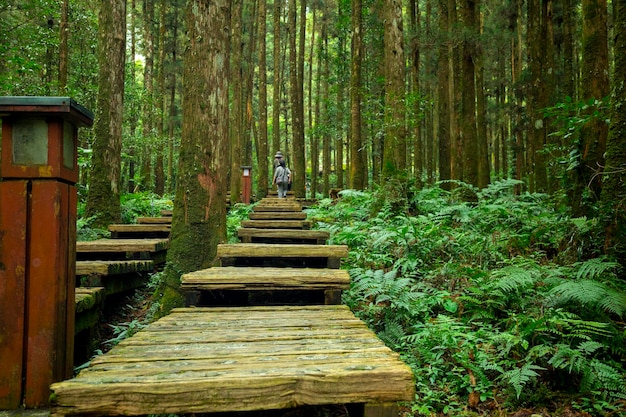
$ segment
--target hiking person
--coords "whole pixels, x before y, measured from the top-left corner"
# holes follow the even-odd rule
[[[291,181],[291,172],[286,166],[285,161],[281,158],[278,165],[275,170],[272,183],[277,185],[278,195],[279,198],[285,198],[287,193],[289,184]]]

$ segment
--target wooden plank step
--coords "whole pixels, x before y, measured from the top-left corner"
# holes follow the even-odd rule
[[[241,222],[241,226],[245,228],[249,228],[278,229],[310,229],[312,221],[302,220],[245,220]]]
[[[399,355],[388,348],[345,306],[191,308],[174,309],[171,314],[152,323],[105,354],[97,357],[73,379],[51,384],[52,416],[87,414],[96,415],[184,414],[284,409],[298,406],[360,403],[374,404],[414,400],[414,384],[411,369],[399,359]]]
[[[171,230],[171,224],[113,224],[108,226],[108,230],[111,232],[111,238],[151,238],[168,237]]]
[[[75,290],[75,326],[74,330],[75,334],[87,329],[92,328],[99,322],[100,312],[104,306],[105,294],[105,289],[102,287],[95,287],[89,288],[77,287]]]
[[[185,293],[187,306],[220,305],[231,305],[304,304],[341,304],[341,290],[348,289],[350,284],[350,277],[348,271],[337,269],[235,267],[214,267],[186,274],[181,277],[181,288]]]
[[[252,243],[239,243],[237,244],[220,244],[217,248],[217,254],[222,266],[280,266],[317,267],[339,269],[341,258],[346,258],[349,253],[348,245],[322,245],[300,244],[274,244]],[[284,265],[285,260],[289,263]]]
[[[173,214],[173,210],[161,210],[161,216],[166,216],[167,218],[167,216],[171,217]]]
[[[301,211],[297,212],[281,212],[268,211],[264,212],[253,212],[249,213],[249,219],[252,220],[306,220],[307,214]]]
[[[172,220],[172,216],[162,216],[160,217],[138,217],[135,221],[139,224],[171,224]]]
[[[154,271],[154,262],[151,260],[115,260],[111,261],[92,260],[88,261],[76,261],[76,275],[80,276],[87,275],[96,275],[103,276],[118,275],[136,272],[150,272]]]
[[[243,243],[291,243],[314,244],[322,245],[326,243],[330,236],[329,231],[315,230],[289,229],[269,229],[247,228],[238,228],[238,236]]]
[[[167,238],[143,239],[107,239],[105,238],[92,241],[80,241],[76,243],[77,260],[104,260],[127,259],[152,259],[156,265],[165,261],[165,257],[169,242]]]

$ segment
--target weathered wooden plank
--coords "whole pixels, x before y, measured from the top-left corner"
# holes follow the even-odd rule
[[[284,240],[284,243],[305,243],[322,245],[326,243],[330,236],[329,231],[315,230],[289,229],[261,229],[255,228],[243,227],[238,229],[238,236],[243,243],[279,243]]]
[[[327,257],[344,258],[348,256],[349,250],[347,245],[306,245],[284,244],[260,244],[252,243],[248,244],[241,243],[237,244],[222,244],[218,245],[217,252],[217,257],[293,257],[297,258],[304,257]]]
[[[113,224],[108,226],[108,230],[111,232],[123,233],[127,232],[140,233],[152,233],[156,232],[169,233],[171,229],[171,224]]]
[[[265,211],[258,212],[251,212],[248,216],[250,220],[306,220],[307,216],[305,212],[300,211],[288,212],[290,211],[285,212]]]
[[[135,221],[139,224],[171,224],[172,220],[172,216],[163,216],[161,217],[138,217]]]
[[[92,241],[81,241],[76,243],[76,249],[77,253],[99,253],[132,252],[156,252],[166,250],[168,246],[168,239],[164,238],[157,238],[153,239],[100,239]]]
[[[302,289],[348,289],[350,282],[350,277],[347,271],[338,269],[288,268],[225,267],[215,267],[184,274],[181,278],[181,290],[188,290],[194,289],[209,290],[219,289],[238,290],[276,290],[297,288]]]
[[[277,229],[309,229],[311,226],[311,222],[304,220],[245,220],[241,222],[241,226],[245,228],[254,228]]]
[[[111,415],[129,415],[244,411],[287,408],[306,405],[357,403],[385,403],[413,399],[414,391],[411,370],[344,306],[308,306],[304,307],[203,308],[175,309],[172,314],[157,321],[97,359],[74,379],[51,385],[54,415],[88,414]],[[288,341],[259,340],[254,337],[264,330],[269,333],[293,335]],[[208,326],[197,340],[192,339],[194,332],[185,331],[190,323],[200,327]],[[238,341],[219,336],[222,328],[229,328],[232,334],[237,327],[238,316]],[[347,337],[337,322],[353,323]],[[306,334],[306,328],[311,326],[318,331],[315,336]]]
[[[100,287],[92,287],[88,288],[80,287],[76,287],[75,293],[76,313],[80,313],[86,310],[88,310],[99,304],[103,303],[105,296],[104,292],[104,288]]]
[[[154,262],[151,260],[122,260],[104,261],[95,260],[91,261],[76,261],[76,275],[80,276],[85,275],[97,275],[104,276],[117,275],[135,272],[145,272],[154,271]]]

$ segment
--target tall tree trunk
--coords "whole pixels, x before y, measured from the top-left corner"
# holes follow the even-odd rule
[[[451,100],[449,87],[450,71],[449,73],[450,50],[449,46],[448,5],[448,0],[439,0],[439,17],[438,26],[443,38],[438,46],[439,53],[438,58],[438,93],[437,97],[438,109],[438,127],[439,149],[439,181],[451,180],[451,141],[450,118],[450,110]],[[444,184],[443,188],[449,189],[449,184]]]
[[[483,45],[475,47],[474,52],[474,58],[476,65],[475,71],[476,89],[476,123],[478,147],[478,184],[479,188],[485,188],[490,182],[490,163],[491,159],[489,149],[489,139],[487,131],[486,110],[486,100],[484,90],[484,60]],[[477,0],[476,4],[475,27],[475,34],[482,39],[482,33],[481,2]]]
[[[406,169],[406,156],[405,103],[405,81],[404,74],[405,62],[403,42],[402,6],[401,0],[385,0],[386,13],[385,30],[385,66],[386,70],[385,77],[385,141],[383,165],[383,176],[388,177],[403,174]]]
[[[420,46],[419,42],[420,36],[420,17],[419,2],[416,0],[409,0],[410,18],[411,46],[410,73],[411,79],[410,86],[411,96],[415,98],[411,102],[412,110],[411,108],[413,131],[413,174],[418,184],[422,183],[425,151],[421,133],[422,117],[420,106],[421,101],[420,94]]]
[[[141,178],[140,182],[142,191],[151,190],[152,178],[152,144],[154,124],[154,28],[154,0],[143,0],[144,34],[144,90],[142,118],[143,127],[142,150]]]
[[[602,100],[609,95],[607,25],[607,5],[606,0],[582,0],[582,46],[581,85],[580,89],[581,99],[587,103]],[[601,171],[605,164],[604,157],[608,132],[608,126],[603,118],[592,117],[580,131],[578,150],[580,161],[574,172],[574,181],[571,199],[575,216],[595,216],[594,208],[601,192],[602,180]],[[591,115],[595,109],[593,103],[585,115]],[[621,54],[625,51],[616,50],[616,54]]]
[[[259,36],[258,66],[259,76],[259,116],[258,163],[258,173],[257,194],[259,199],[268,196],[269,166],[270,162],[268,146],[268,126],[267,121],[268,117],[267,108],[267,67],[266,58],[267,54],[266,39],[267,0],[259,0],[259,24],[258,28]]]
[[[241,189],[240,167],[242,163],[243,121],[243,90],[242,57],[243,51],[242,28],[242,20],[243,0],[231,0],[232,4],[231,29],[232,27],[231,62],[232,96],[231,103],[232,107],[230,129],[231,153],[229,158],[230,164],[230,197],[231,205],[241,201],[240,197]]]
[[[323,122],[325,126],[330,126],[331,121],[328,104],[329,98],[329,79],[328,38],[328,6],[324,5],[324,19],[321,42],[323,46],[323,55],[325,58],[322,65],[323,67],[322,95],[323,111]],[[323,195],[328,197],[330,189],[330,175],[332,170],[331,143],[330,129],[326,128],[323,132],[323,143],[322,147],[323,151],[322,169],[323,173]]]
[[[215,0],[211,2],[200,0],[188,0],[186,12],[188,43],[184,59],[183,90],[183,120],[179,166],[179,176],[174,203],[171,234],[163,283],[159,289],[161,314],[167,314],[173,307],[182,305],[184,300],[180,290],[180,274],[209,267],[214,263],[218,244],[226,241],[226,200],[227,181],[223,173],[227,171],[229,163],[228,134],[229,115],[228,102],[230,15],[230,0]]]
[[[158,79],[158,87],[156,93],[156,103],[158,110],[158,119],[156,145],[154,173],[154,190],[155,194],[162,196],[165,191],[164,156],[165,120],[165,71],[166,67],[165,62],[165,49],[166,27],[165,21],[166,7],[165,1],[161,0],[159,12],[159,33],[158,54],[159,58]]]
[[[99,16],[98,60],[99,64],[98,81],[99,87],[98,92],[96,116],[94,127],[95,138],[93,148],[92,165],[89,188],[86,205],[86,216],[90,217],[95,216],[94,227],[106,229],[107,225],[120,221],[120,193],[121,153],[125,63],[126,15],[126,0],[101,0]]]
[[[514,132],[515,141],[514,146],[515,168],[515,179],[520,180],[524,179],[526,168],[526,160],[524,156],[525,153],[524,130],[522,119],[524,96],[522,88],[515,89]],[[522,10],[522,0],[516,0],[517,12],[515,22],[515,31],[512,43],[512,80],[514,84],[520,84],[522,75],[522,26],[521,22]],[[520,194],[521,190],[521,186],[516,186],[515,193]]]
[[[293,151],[291,159],[292,163],[292,188],[296,197],[300,198],[304,197],[305,166],[304,161],[304,143],[302,93],[302,85],[300,82],[301,78],[299,74],[300,62],[300,57],[297,39],[297,12],[298,2],[295,0],[290,0],[289,5],[289,13],[290,53],[289,57],[290,61],[289,65],[290,71],[290,92],[291,116],[293,125],[292,130],[292,137]]]
[[[69,0],[62,0],[61,6],[60,27],[59,57],[59,73],[58,75],[59,91],[61,95],[65,95],[67,89],[68,73],[69,50],[68,45],[69,30],[68,25],[68,18]]]
[[[476,4],[474,0],[464,0],[463,11],[463,20],[466,33],[463,43],[461,69],[461,82],[460,89],[462,93],[460,115],[460,124],[461,140],[463,151],[463,181],[474,186],[479,186],[479,153],[478,140],[476,132],[476,95],[475,72],[475,47],[474,40],[476,36]]]
[[[306,30],[306,10],[307,4],[306,0],[301,0],[297,3],[300,7],[298,44],[296,65],[297,75],[295,93],[296,99],[292,108],[292,114],[294,125],[293,134],[292,187],[296,198],[306,198],[306,172],[305,141],[304,126],[305,128],[304,111],[304,57]],[[294,4],[295,8],[298,5]],[[294,31],[294,37],[296,32]]]
[[[177,116],[177,105],[176,101],[177,83],[177,71],[170,71],[169,100],[168,129],[168,176],[167,187],[168,193],[174,192],[176,183],[174,164],[174,153],[175,131]],[[178,29],[179,21],[178,12],[179,8],[174,3],[173,18],[173,30],[171,42],[171,63],[177,62],[178,40]]]
[[[351,161],[350,168],[350,188],[361,190],[365,188],[365,179],[367,174],[366,165],[364,158],[365,154],[362,137],[361,100],[362,64],[363,46],[362,7],[362,0],[352,0],[352,57],[351,64],[350,97],[351,104],[350,119],[351,123],[350,132]]]
[[[274,34],[273,47],[273,91],[272,108],[273,112],[272,121],[272,153],[281,149],[280,130],[281,125],[280,121],[281,105],[282,83],[281,58],[281,50],[280,46],[281,32],[280,26],[281,18],[281,1],[274,1],[273,16],[273,30]]]
[[[601,193],[601,212],[605,233],[605,252],[619,261],[622,266],[626,266],[626,114],[623,109],[626,108],[626,55],[622,52],[626,50],[626,0],[613,0],[614,10],[614,46],[615,68],[613,82],[611,113],[611,124],[608,136],[605,157],[605,166],[602,179],[603,185]]]
[[[128,151],[129,156],[128,161],[128,181],[127,192],[131,193],[135,192],[136,183],[135,182],[136,156],[136,134],[139,112],[138,108],[139,103],[136,97],[137,90],[136,65],[136,18],[137,11],[136,8],[136,0],[131,0],[130,20],[131,24],[130,32],[131,48],[131,52],[130,79],[129,83],[133,92],[133,98],[129,104],[130,110],[129,127],[131,142]]]

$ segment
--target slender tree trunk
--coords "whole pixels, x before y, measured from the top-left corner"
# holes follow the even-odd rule
[[[132,94],[134,98],[129,102],[130,110],[129,127],[131,142],[128,151],[129,155],[128,168],[128,181],[127,192],[131,193],[135,192],[136,183],[135,182],[136,156],[136,135],[139,112],[138,108],[139,104],[135,94]],[[130,32],[131,48],[130,83],[133,93],[137,93],[136,81],[137,83],[136,74],[136,16],[137,12],[136,7],[136,0],[131,0],[130,20],[131,24]]]
[[[410,14],[411,50],[410,69],[411,81],[410,85],[411,91],[411,95],[416,99],[411,101],[411,115],[412,113],[411,122],[413,126],[413,158],[412,163],[414,176],[418,184],[421,184],[424,170],[424,146],[421,133],[422,117],[420,106],[421,101],[420,94],[420,46],[419,42],[420,38],[420,17],[419,2],[416,0],[410,0],[409,4]]]
[[[323,105],[323,118],[325,126],[329,126],[331,122],[328,103],[330,97],[329,94],[329,75],[328,42],[328,8],[325,4],[324,15],[324,20],[322,34],[323,55],[325,59],[323,61],[322,101]],[[323,168],[323,195],[327,197],[330,191],[330,175],[332,170],[331,145],[331,139],[329,129],[324,129],[323,134],[323,160],[322,164]]]
[[[398,0],[385,0],[386,13],[385,30],[385,61],[386,65],[385,82],[385,123],[386,121],[384,154],[383,161],[383,177],[389,177],[404,173],[406,169],[406,154],[407,148],[406,143],[405,116],[405,84],[404,71],[405,61],[403,43],[402,2]]]
[[[96,115],[94,126],[95,139],[93,147],[92,166],[89,188],[86,205],[86,215],[90,217],[95,216],[94,227],[106,229],[107,225],[120,221],[120,188],[122,125],[124,90],[126,23],[126,0],[101,0],[99,18],[98,60],[99,64],[98,83],[99,84]]]
[[[486,100],[484,90],[484,55],[482,46],[477,46],[474,50],[474,58],[476,65],[475,71],[476,89],[476,123],[479,159],[478,160],[478,184],[479,188],[485,188],[490,182],[490,165],[491,157],[489,149],[489,138],[487,130],[486,111]],[[481,2],[476,0],[475,33],[482,38],[482,33]]]
[[[280,131],[280,119],[281,105],[282,83],[281,58],[281,50],[280,46],[281,32],[280,26],[281,18],[281,1],[274,1],[273,16],[273,29],[274,33],[273,48],[273,76],[274,80],[273,85],[273,91],[272,108],[273,112],[272,121],[272,141],[273,153],[281,149]]]
[[[449,70],[450,52],[448,34],[449,28],[448,23],[448,0],[439,0],[439,19],[438,26],[443,38],[438,47],[439,51],[438,62],[438,127],[439,149],[439,181],[451,180],[451,143],[450,110],[451,100],[449,86],[450,73]],[[449,184],[444,184],[442,188],[449,189]]]
[[[59,54],[59,75],[58,73],[59,91],[64,96],[67,90],[68,72],[69,51],[68,44],[69,31],[68,24],[68,18],[69,0],[63,0],[61,4],[60,29]]]
[[[479,159],[480,155],[476,130],[476,110],[475,57],[474,51],[475,51],[474,39],[476,35],[476,10],[477,6],[474,0],[464,0],[463,11],[463,22],[467,33],[463,43],[461,70],[461,75],[460,79],[461,83],[460,89],[462,93],[460,117],[460,126],[461,140],[463,151],[462,155],[463,169],[463,181],[474,186],[479,186]]]
[[[580,92],[582,100],[586,102],[600,101],[609,95],[609,77],[607,27],[607,5],[606,0],[582,0],[582,52],[581,85]],[[571,199],[575,216],[595,216],[595,205],[600,196],[602,185],[602,176],[600,175],[605,164],[604,157],[608,132],[608,126],[603,118],[592,117],[581,130],[578,148],[580,161],[574,172],[574,181]],[[588,116],[594,111],[593,106],[585,112]],[[616,54],[623,54],[623,51],[616,50]]]
[[[291,86],[292,102],[293,135],[292,176],[292,187],[295,197],[300,198],[305,198],[306,169],[304,125],[304,51],[306,28],[306,0],[301,0],[293,2],[294,10],[300,5],[300,18],[296,19],[297,10],[293,11],[294,15],[292,18],[294,26],[292,46],[294,46],[291,53],[295,53],[296,37],[296,20],[298,20],[299,35],[297,38],[297,53],[294,63],[292,58],[291,70],[296,72],[296,78],[291,77],[291,81],[296,83]]]
[[[186,12],[188,43],[184,59],[183,90],[183,120],[179,166],[179,179],[175,195],[171,234],[163,283],[159,289],[161,314],[167,314],[173,307],[182,305],[184,300],[180,289],[180,274],[209,267],[214,263],[218,244],[226,241],[226,200],[227,181],[224,175],[229,165],[228,133],[229,115],[228,102],[230,15],[230,0],[215,0],[211,2],[200,0],[188,0]]]
[[[154,0],[143,0],[144,34],[144,90],[142,118],[143,126],[142,151],[141,178],[140,182],[142,190],[146,191],[151,189],[152,179],[152,157],[153,153],[152,144],[154,124],[154,28]]]
[[[352,50],[350,92],[351,109],[350,114],[351,125],[350,132],[351,136],[350,141],[351,150],[350,153],[351,157],[350,188],[362,190],[365,186],[365,178],[367,174],[362,137],[361,103],[362,61],[363,49],[362,4],[362,0],[352,0]]]
[[[258,28],[259,36],[259,49],[258,53],[259,71],[259,117],[258,176],[257,194],[259,199],[268,196],[268,190],[269,168],[270,161],[268,147],[268,128],[267,121],[268,117],[267,108],[268,103],[267,98],[267,67],[266,58],[267,54],[266,39],[267,0],[259,0],[259,24]]]
[[[230,157],[230,197],[231,205],[241,201],[240,197],[241,189],[240,167],[242,163],[243,121],[243,91],[242,58],[243,51],[242,28],[242,16],[243,0],[232,0],[232,21],[231,25],[232,29],[231,60],[232,98],[232,105],[230,129],[231,152]]]
[[[608,136],[605,157],[605,166],[602,179],[603,185],[601,195],[601,212],[605,233],[605,252],[619,261],[622,266],[626,266],[626,114],[623,109],[626,108],[626,55],[622,52],[626,50],[626,0],[613,0],[614,10],[614,47],[615,65],[611,111],[611,124]]]
[[[158,121],[156,146],[154,174],[154,190],[155,194],[162,196],[165,191],[164,156],[165,120],[165,68],[165,48],[166,28],[165,19],[166,9],[165,1],[161,0],[159,12],[159,33],[158,54],[159,58],[158,79],[158,87],[156,93],[156,103],[158,110]]]

